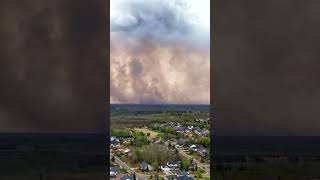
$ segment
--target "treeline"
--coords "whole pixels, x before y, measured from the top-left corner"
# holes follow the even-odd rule
[[[133,134],[134,139],[133,144],[134,145],[138,147],[142,147],[144,145],[150,144],[150,143],[147,137],[143,132],[139,132],[133,131],[132,136]]]
[[[130,130],[128,129],[112,129],[114,128],[110,129],[110,135],[113,136],[119,137],[123,137],[125,138],[130,137],[132,136]]]
[[[147,145],[140,147],[142,148],[135,148],[133,152],[132,160],[133,160],[136,162],[140,162],[145,161],[149,163],[154,167],[157,169],[160,165],[165,163],[169,161],[176,160],[180,159],[176,151],[170,151],[166,146],[159,144],[149,144],[151,145]]]
[[[210,147],[210,138],[208,137],[199,137],[201,138],[197,138],[195,141],[195,143],[201,145],[206,148]]]

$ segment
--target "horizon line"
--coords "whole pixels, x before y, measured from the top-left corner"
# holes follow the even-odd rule
[[[199,104],[195,103],[184,103],[186,104],[180,103],[110,103],[110,105],[210,105],[212,104],[207,104],[197,103]]]

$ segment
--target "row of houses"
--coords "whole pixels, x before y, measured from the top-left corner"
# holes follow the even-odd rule
[[[161,171],[165,173],[165,174],[169,174],[167,178],[168,179],[180,179],[181,177],[190,179],[189,174],[189,172],[180,169],[180,165],[181,161],[170,161],[160,166]],[[152,171],[153,169],[153,167],[145,161],[144,161],[140,163],[140,170],[143,172],[148,171]],[[190,163],[188,166],[188,170],[195,170],[196,166],[196,164],[194,164]]]
[[[177,168],[177,169],[172,170],[172,172],[170,172],[170,174],[164,176],[164,179],[169,180],[190,180],[194,179],[188,174],[190,173],[184,170],[181,170]],[[133,180],[134,178],[134,174],[130,174],[122,173],[120,172],[119,168],[111,164],[110,169],[110,179],[113,180]],[[143,169],[147,170],[152,168],[149,164],[144,161],[140,164],[140,168]],[[168,161],[167,166],[172,166],[170,167],[174,168],[177,166],[178,166],[176,162],[169,162]],[[162,170],[165,171],[167,170]],[[162,165],[161,167],[163,167]]]
[[[112,136],[111,138],[110,136],[110,147],[111,149],[116,148],[122,144],[128,143],[135,140],[134,139],[133,137],[122,138],[124,137],[116,137]]]
[[[210,118],[197,118],[196,117],[195,122],[205,123],[209,123],[210,122]]]
[[[110,180],[135,180],[134,175],[134,174],[125,173],[120,171],[120,169],[116,166],[114,164],[110,163]]]
[[[192,133],[194,133],[200,136],[208,136],[210,135],[210,131],[207,129],[201,129],[200,127],[189,125],[190,126],[185,126],[179,123],[175,122],[169,122],[165,124],[167,125],[166,126],[172,127],[174,132],[185,133],[183,134],[187,137],[192,137]]]

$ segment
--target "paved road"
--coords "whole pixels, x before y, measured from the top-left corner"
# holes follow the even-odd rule
[[[183,156],[187,158],[188,159],[189,159],[193,158],[193,160],[193,161],[197,163],[198,167],[200,167],[204,169],[206,173],[202,175],[205,176],[210,176],[210,164],[205,164],[201,163],[196,159],[194,159],[193,157],[185,152],[180,148],[177,148],[179,153]]]
[[[110,159],[113,155],[115,158],[115,162],[124,168],[130,173],[135,173],[138,180],[146,180],[146,175],[136,172],[136,171],[124,162],[116,156],[111,153],[110,154]],[[197,163],[198,167],[200,167],[204,169],[206,173],[202,175],[207,177],[210,176],[210,165],[208,164],[204,164],[199,162],[199,161],[195,159],[193,160]],[[194,158],[193,157],[184,152],[182,149],[178,148],[178,150],[180,154],[188,159]],[[167,172],[166,174],[168,175]]]
[[[110,154],[110,159],[113,156],[115,158],[115,162],[121,166],[121,167],[126,169],[129,173],[135,173],[136,175],[137,180],[146,180],[146,176],[143,174],[137,173],[133,168],[129,168],[131,167],[125,163],[120,159],[116,156],[111,153]]]

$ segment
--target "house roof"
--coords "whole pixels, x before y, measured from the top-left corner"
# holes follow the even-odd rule
[[[198,150],[198,152],[205,153],[208,151],[204,148],[202,147],[199,147]]]
[[[169,175],[165,176],[167,179],[176,179],[178,177],[175,175]]]
[[[147,168],[149,164],[145,161],[144,160],[141,164],[140,162],[140,167],[143,169],[147,169]]]
[[[185,131],[187,128],[183,126],[177,126],[173,128],[175,129],[173,130],[178,131]]]
[[[120,180],[133,180],[133,177],[131,176],[124,176],[119,179]]]
[[[113,173],[119,172],[118,168],[116,167],[110,167],[110,172],[115,172]]]
[[[176,174],[179,176],[185,176],[189,174],[185,171],[183,170],[176,170]]]
[[[195,164],[189,164],[188,167],[191,168],[195,168]]]
[[[176,165],[178,163],[175,161],[171,161],[166,164],[172,165]]]
[[[121,144],[117,141],[110,141],[111,146],[112,145],[114,145]]]
[[[192,180],[193,178],[189,176],[184,175],[184,176],[177,177],[177,180]]]

